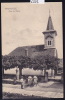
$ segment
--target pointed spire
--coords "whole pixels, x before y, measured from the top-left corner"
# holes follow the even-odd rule
[[[47,30],[54,30],[53,24],[52,21],[50,14],[50,9],[49,11],[49,15],[47,27]]]

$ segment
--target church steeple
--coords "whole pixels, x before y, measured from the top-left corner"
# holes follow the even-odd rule
[[[54,30],[54,29],[51,16],[50,13],[50,9],[49,11],[49,16],[48,20],[47,29],[45,30]]]
[[[57,34],[56,30],[54,30],[54,29],[51,16],[50,17],[50,12],[49,10],[49,15],[47,27],[45,32],[43,32],[44,36],[45,48],[46,49],[51,48],[55,48],[55,37]]]
[[[48,20],[47,29],[45,30],[54,30],[53,24],[52,21],[50,14]]]

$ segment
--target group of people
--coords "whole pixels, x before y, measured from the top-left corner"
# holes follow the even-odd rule
[[[23,78],[25,77],[21,76],[20,83],[21,83],[21,87],[22,89],[26,87],[24,86],[30,86],[37,85],[38,81],[38,80],[37,76],[33,76],[32,78],[32,76],[28,76],[28,78]],[[19,80],[19,69],[17,65],[16,72],[16,77],[14,77],[14,84],[16,84],[16,80]]]
[[[38,80],[37,76],[32,77],[30,76],[28,77],[27,82],[26,84],[26,79],[22,78],[24,77],[22,75],[20,82],[21,80],[21,87],[22,89],[25,88],[25,85],[29,86],[33,86],[33,85],[37,86]]]

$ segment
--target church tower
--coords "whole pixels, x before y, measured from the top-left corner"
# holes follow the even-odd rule
[[[49,15],[47,27],[45,32],[43,32],[44,36],[44,40],[45,44],[44,42],[45,46],[45,49],[54,48],[55,48],[55,36],[57,36],[57,34],[56,29],[55,31],[53,25],[52,20],[50,15]]]

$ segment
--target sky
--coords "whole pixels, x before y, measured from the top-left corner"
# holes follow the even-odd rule
[[[48,2],[49,3],[39,4],[23,3],[1,3],[1,23],[2,33],[1,31],[2,35],[2,55],[6,55],[10,53],[12,51],[18,47],[33,45],[37,45],[44,44],[44,36],[42,32],[46,31],[48,20],[49,15],[49,11],[50,9],[50,13],[52,20],[54,28],[57,32],[56,40],[56,44],[55,45],[58,53],[58,57],[61,58],[63,58],[63,34],[62,17],[62,3],[60,2],[56,2],[52,3]]]

